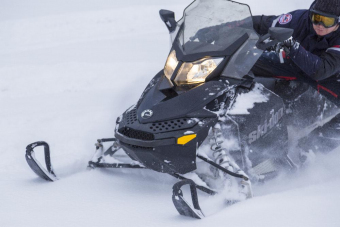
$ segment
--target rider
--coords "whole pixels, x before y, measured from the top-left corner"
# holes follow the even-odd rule
[[[253,16],[254,28],[261,36],[268,33],[269,27],[274,27],[293,28],[294,32],[291,38],[283,42],[280,47],[285,51],[281,53],[285,63],[281,63],[278,54],[272,51],[266,51],[259,59],[251,71],[256,75],[280,78],[279,83],[282,90],[282,84],[289,85],[296,83],[303,87],[302,83],[295,81],[302,81],[309,84],[335,104],[340,107],[340,31],[339,27],[340,23],[340,0],[315,0],[309,10],[298,10],[279,16]],[[325,152],[329,151],[340,145],[340,113],[335,117],[324,125],[316,129],[305,138],[299,141],[299,147],[306,151],[311,150],[319,150]],[[291,89],[292,86],[284,86],[283,90],[297,91],[302,89]]]

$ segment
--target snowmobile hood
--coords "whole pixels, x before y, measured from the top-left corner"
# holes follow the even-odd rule
[[[161,81],[165,77],[162,77],[159,82],[148,91],[144,96],[137,109],[137,115],[140,123],[148,123],[180,118],[187,117],[195,117],[199,118],[204,117],[216,117],[216,114],[203,108],[209,103],[229,89],[229,85],[227,83],[220,81],[210,81],[203,84],[183,93],[171,98],[167,97],[159,88]]]

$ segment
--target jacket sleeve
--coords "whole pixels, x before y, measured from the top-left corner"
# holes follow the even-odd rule
[[[307,51],[300,45],[298,46],[294,46],[291,50],[289,55],[293,62],[305,73],[312,79],[316,81],[327,79],[335,74],[340,71],[340,47],[334,47],[328,48],[326,52],[325,52],[320,56],[315,55]]]
[[[264,35],[268,33],[268,29],[276,24],[276,19],[280,18],[278,17],[280,16],[268,16],[262,15],[260,16],[252,16],[253,22],[253,26],[256,32],[260,35]]]

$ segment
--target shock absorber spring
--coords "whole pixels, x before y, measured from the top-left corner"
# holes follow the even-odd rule
[[[226,150],[224,149],[222,145],[223,143],[223,137],[222,133],[221,124],[219,123],[217,123],[212,130],[213,130],[213,135],[211,149],[213,152],[213,156],[215,163],[216,163],[225,168],[229,170],[229,171],[233,171],[234,169],[230,164],[230,159],[227,154]]]

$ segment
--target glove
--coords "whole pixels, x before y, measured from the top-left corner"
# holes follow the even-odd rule
[[[287,56],[288,55],[289,55],[292,49],[292,48],[297,49],[299,47],[299,43],[291,37],[290,38],[284,41],[283,40],[282,47],[285,52]]]
[[[283,43],[280,42],[276,44],[267,48],[266,50],[270,52],[272,52],[272,51],[276,53],[276,54],[280,53],[280,51],[282,48]]]
[[[281,49],[285,51],[288,56],[289,52],[290,54],[291,48],[296,48],[296,50],[299,46],[299,43],[291,37],[289,39],[285,40],[282,42],[280,42],[266,49],[268,51],[273,51],[277,53],[278,53],[282,50]]]
[[[298,49],[300,44],[295,40],[291,37],[288,39],[283,41],[276,44],[275,45],[268,48],[267,47],[267,51],[273,51],[277,54],[280,59],[280,63],[284,63],[284,59],[290,54],[293,48],[296,49]]]

